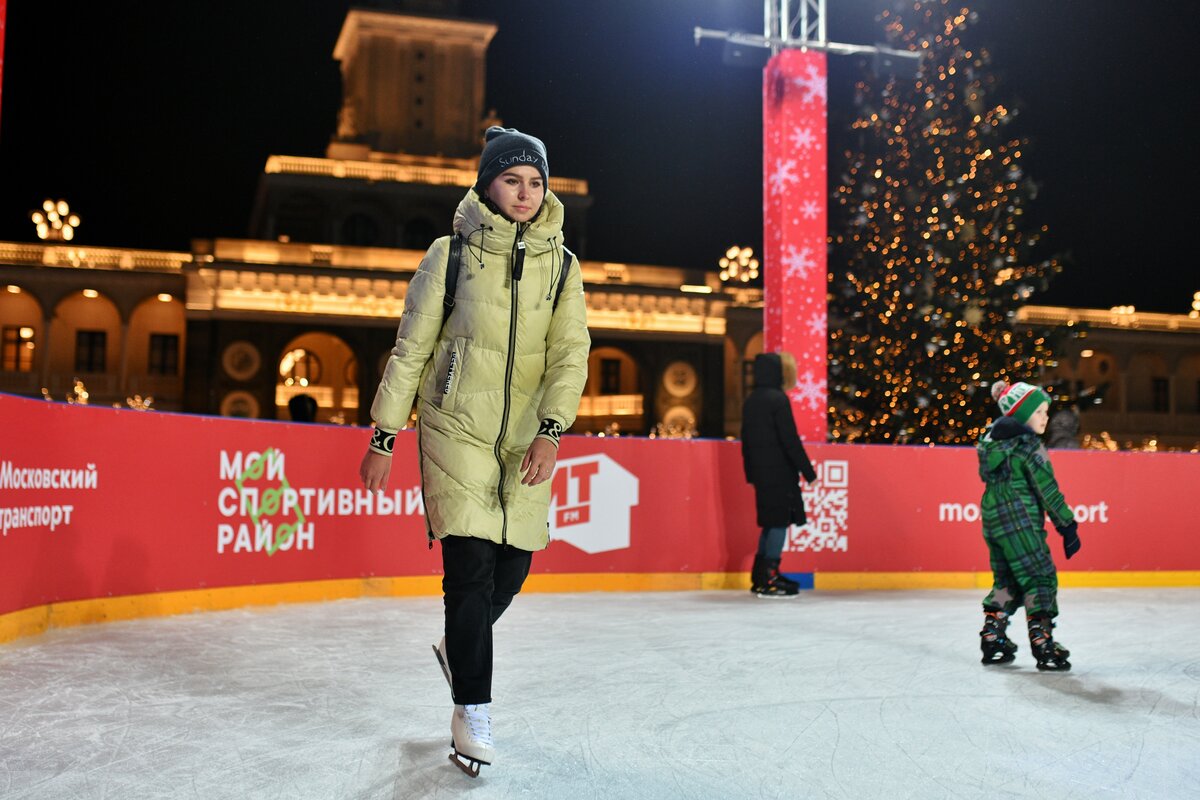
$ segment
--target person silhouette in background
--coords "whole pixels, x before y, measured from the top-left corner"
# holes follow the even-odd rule
[[[798,584],[780,574],[779,567],[788,527],[807,523],[799,479],[801,475],[812,484],[817,476],[798,435],[787,391],[795,385],[797,372],[794,358],[789,352],[758,354],[753,365],[754,385],[744,404],[741,437],[745,477],[755,490],[757,523],[761,528],[759,543],[751,573],[751,592],[762,598],[794,597],[798,592]]]
[[[303,394],[296,394],[288,402],[288,407],[291,418],[291,421],[305,423],[315,422],[318,408],[318,403],[311,395]]]

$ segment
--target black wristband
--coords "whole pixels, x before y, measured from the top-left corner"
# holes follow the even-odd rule
[[[373,431],[370,443],[370,447],[374,450],[383,454],[392,455],[396,436],[396,432],[388,432],[376,426]]]
[[[558,446],[562,432],[562,426],[558,421],[548,418],[542,420],[537,436],[551,439],[556,446]]]

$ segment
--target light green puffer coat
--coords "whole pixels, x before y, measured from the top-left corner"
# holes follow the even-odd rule
[[[457,207],[453,229],[465,238],[454,308],[442,329],[445,274],[451,237],[438,238],[428,250],[409,286],[395,344],[370,411],[378,429],[398,432],[407,422],[415,395],[418,403],[418,435],[427,528],[436,537],[464,534],[533,551],[547,546],[551,481],[532,487],[520,485],[520,463],[536,435],[557,443],[557,432],[538,433],[546,419],[566,430],[573,423],[585,384],[590,341],[579,261],[573,261],[556,309],[553,305],[563,261],[563,205],[548,191],[540,215],[522,227],[489,210],[472,189]],[[521,280],[512,280],[518,234],[526,245]]]

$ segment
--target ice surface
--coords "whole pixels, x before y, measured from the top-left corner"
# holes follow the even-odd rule
[[[979,665],[980,592],[805,592],[795,601],[759,600],[745,592],[522,594],[497,626],[494,719],[498,762],[473,781],[447,761],[451,699],[430,647],[441,635],[441,598],[374,599],[202,614],[73,628],[0,645],[0,798],[459,798],[875,798],[1186,798],[1200,796],[1200,589],[1063,590],[1059,638],[1072,651],[1073,671],[1062,675],[1036,672],[1019,616],[1013,629],[1021,650],[1012,666]]]

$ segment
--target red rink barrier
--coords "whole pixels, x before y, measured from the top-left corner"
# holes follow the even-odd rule
[[[383,576],[434,576],[440,572],[440,553],[426,543],[413,432],[399,434],[391,483],[383,497],[361,491],[356,473],[369,436],[364,429],[205,417],[64,405],[0,394],[0,614],[69,601],[203,589]],[[534,557],[534,573],[736,573],[748,570],[758,536],[751,490],[744,482],[737,442],[564,437],[554,484],[550,548]],[[971,448],[815,445],[808,448],[821,479],[806,491],[811,525],[789,532],[784,570],[823,573],[986,572],[989,568],[977,513],[982,488]],[[1084,549],[1068,564],[1071,571],[1200,571],[1192,488],[1200,486],[1200,455],[1054,451],[1053,459],[1061,485],[1079,520]],[[1057,537],[1051,532],[1054,557],[1064,567]]]

